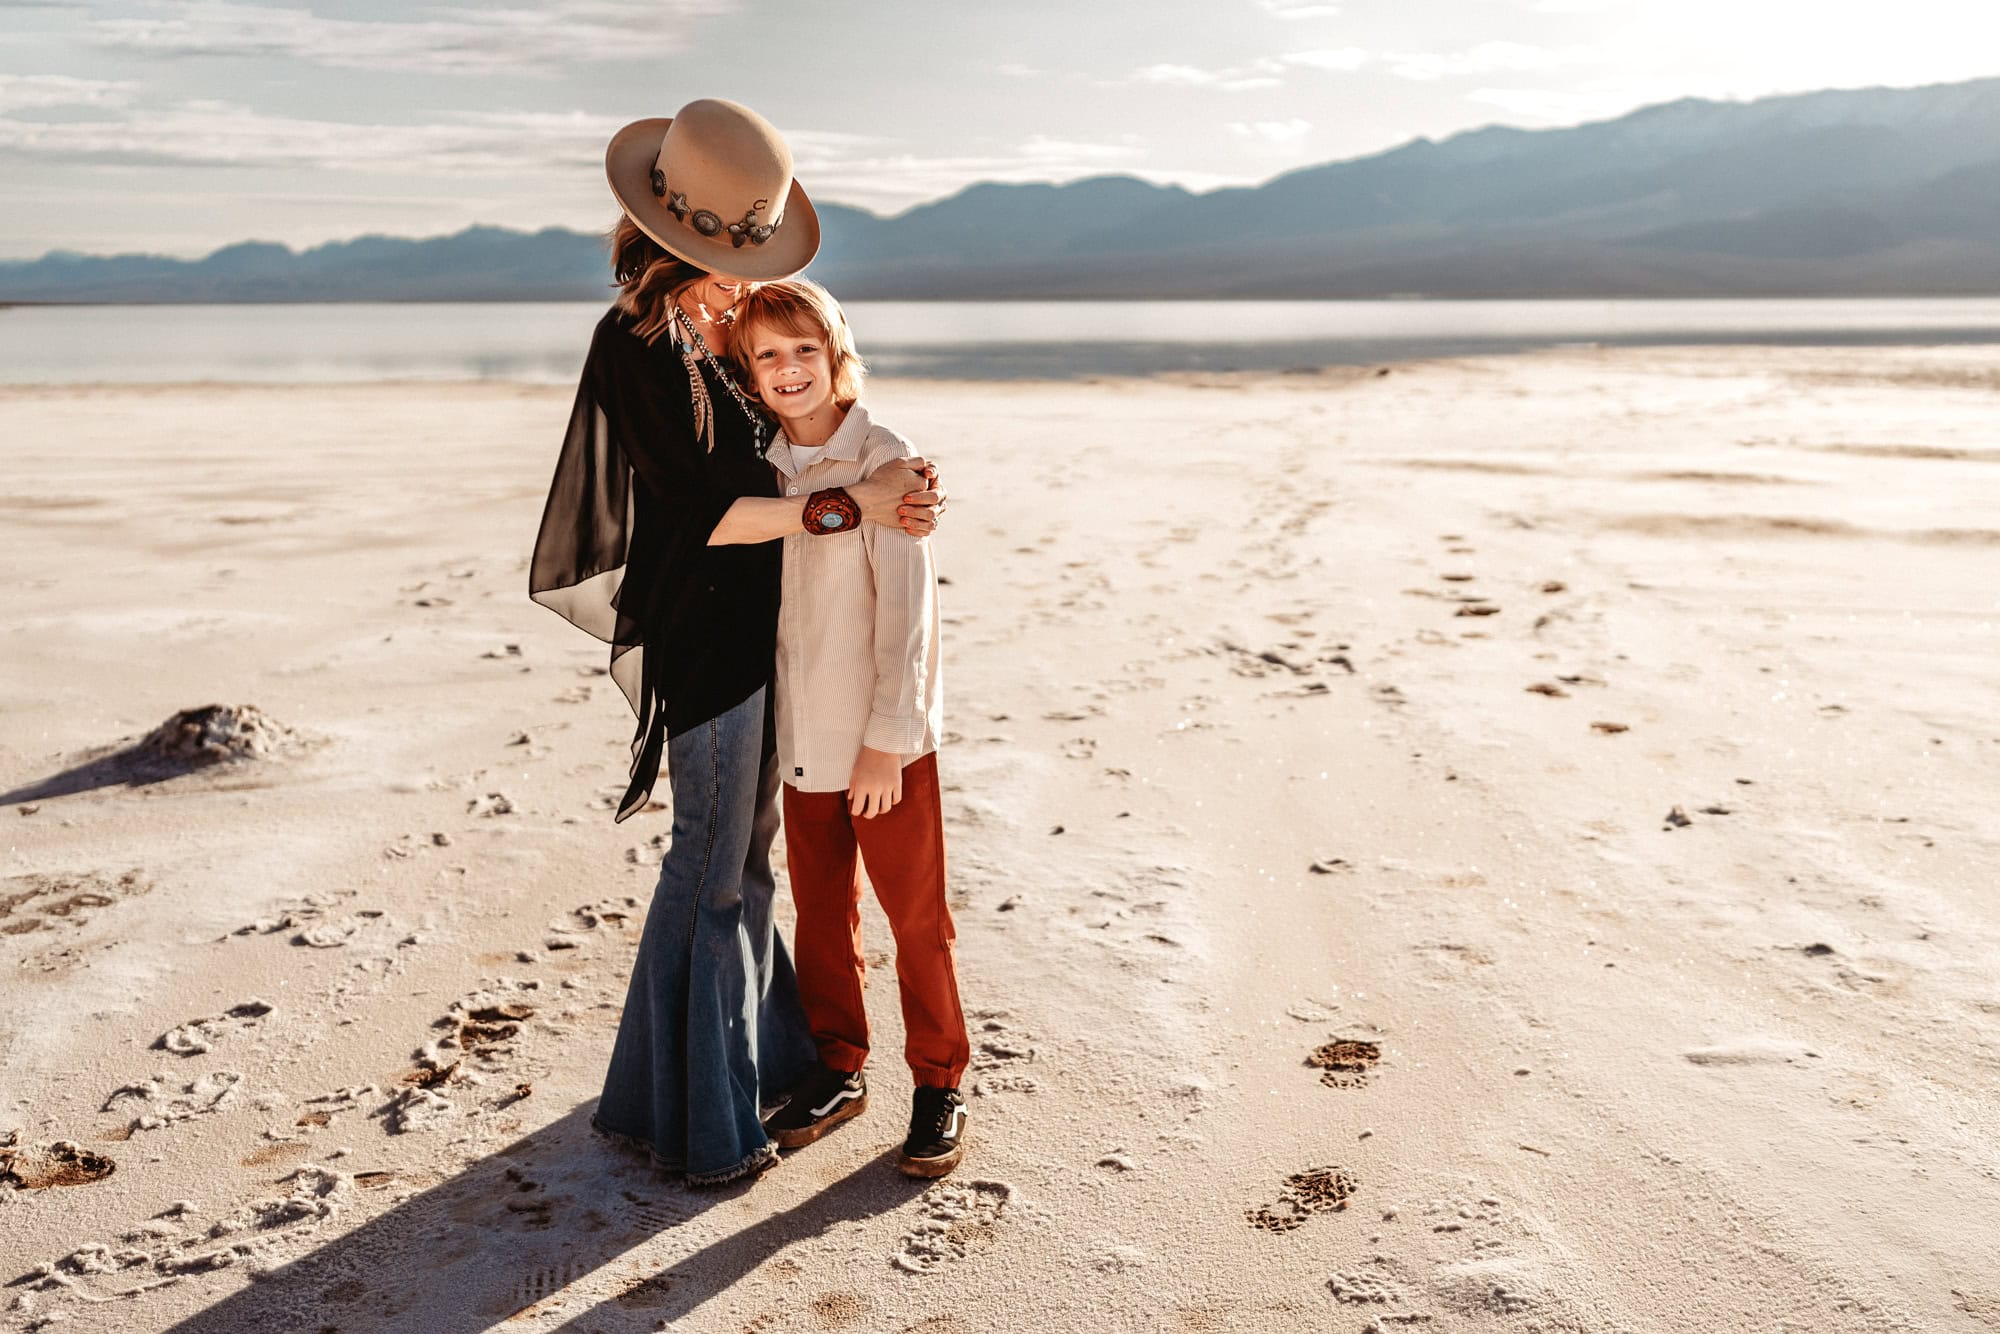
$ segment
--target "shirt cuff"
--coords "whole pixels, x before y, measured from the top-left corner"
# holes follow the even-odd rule
[[[863,744],[872,749],[886,753],[902,756],[916,755],[922,748],[926,720],[921,717],[907,719],[872,713],[864,733]]]

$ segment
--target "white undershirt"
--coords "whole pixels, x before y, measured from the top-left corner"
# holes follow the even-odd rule
[[[795,470],[795,475],[820,462],[826,454],[827,444],[815,447],[804,447],[792,442],[790,450]]]

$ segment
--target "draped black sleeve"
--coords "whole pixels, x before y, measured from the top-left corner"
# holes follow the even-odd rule
[[[531,558],[529,596],[610,646],[610,673],[636,714],[629,787],[615,817],[619,821],[645,806],[655,782],[666,742],[747,700],[772,676],[780,573],[780,543],[709,547],[708,538],[723,515],[740,496],[776,494],[773,473],[757,454],[750,421],[708,369],[702,369],[714,417],[714,448],[696,433],[690,368],[669,334],[648,343],[614,309],[596,326]]]

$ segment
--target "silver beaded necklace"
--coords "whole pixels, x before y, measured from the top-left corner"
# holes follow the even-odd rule
[[[714,369],[716,376],[734,400],[751,426],[753,449],[760,460],[766,460],[768,447],[766,436],[768,425],[763,413],[738,386],[729,371],[707,346],[703,337],[683,308],[676,302],[673,310],[677,327],[684,335],[680,341],[683,359],[688,368],[694,404],[696,434],[704,438],[706,450],[712,452],[714,445],[714,422],[712,404],[695,357],[696,353]]]

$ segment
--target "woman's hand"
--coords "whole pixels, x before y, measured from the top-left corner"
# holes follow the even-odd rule
[[[880,468],[867,479],[845,488],[861,509],[863,521],[886,526],[900,526],[914,537],[926,537],[936,529],[938,517],[944,512],[947,497],[936,470],[927,460],[919,457],[895,461]]]
[[[899,803],[903,794],[901,757],[862,746],[848,786],[850,816],[872,818],[886,813]]]

